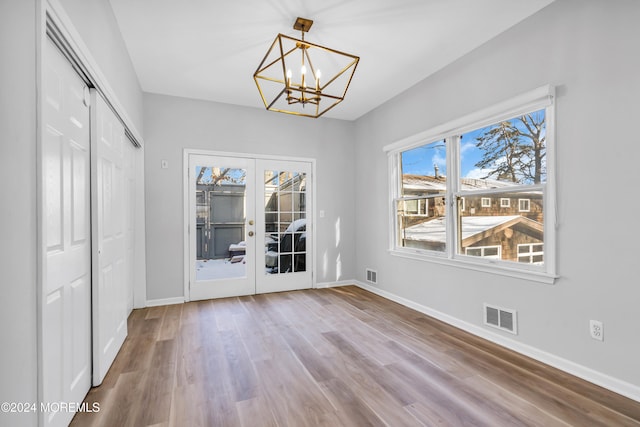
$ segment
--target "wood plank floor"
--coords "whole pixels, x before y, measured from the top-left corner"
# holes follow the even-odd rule
[[[340,288],[301,291],[214,300],[135,310],[129,318],[129,336],[102,385],[88,392],[86,403],[100,403],[100,412],[76,414],[72,426],[384,426],[640,426],[640,404],[505,349],[351,285]]]

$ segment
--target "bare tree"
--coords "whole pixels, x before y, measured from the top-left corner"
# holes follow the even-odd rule
[[[545,115],[543,110],[527,114],[508,121],[501,122],[486,129],[480,136],[476,137],[476,146],[484,151],[482,159],[476,163],[476,167],[489,171],[484,177],[510,181],[516,183],[538,183],[542,182],[546,173],[544,160],[546,153]]]
[[[231,174],[231,172],[235,170],[231,168],[225,168],[223,169],[215,167],[209,167],[203,166],[200,170],[196,182],[198,184],[205,184],[220,185],[224,182],[240,184],[240,183],[244,183],[246,173],[243,169],[240,174]],[[211,175],[205,182],[205,175],[207,170],[211,170]]]

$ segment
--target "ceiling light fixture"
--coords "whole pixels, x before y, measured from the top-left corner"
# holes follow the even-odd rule
[[[359,57],[305,41],[304,36],[312,26],[313,21],[305,18],[297,18],[293,28],[301,31],[301,39],[293,38],[279,33],[253,76],[265,106],[267,110],[315,118],[319,117],[343,101],[359,60]]]

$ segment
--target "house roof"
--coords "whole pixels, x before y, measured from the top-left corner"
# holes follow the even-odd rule
[[[408,190],[430,192],[442,191],[443,193],[446,189],[446,176],[431,176],[408,174],[403,174],[403,189]],[[519,184],[516,183],[487,179],[461,178],[461,190],[490,189],[511,187]]]
[[[521,224],[530,229],[538,233],[542,232],[542,224],[528,218],[517,215],[509,216],[468,216],[462,217],[462,238],[463,242],[470,243],[474,240],[480,240],[487,232],[491,231],[495,232]],[[446,242],[445,217],[435,219],[414,225],[406,228],[404,233],[405,239],[420,241],[425,241],[442,243]]]

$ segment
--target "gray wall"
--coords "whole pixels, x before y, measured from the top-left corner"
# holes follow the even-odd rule
[[[316,271],[318,284],[355,278],[354,239],[354,125],[350,122],[327,119],[316,120],[269,112],[263,109],[242,107],[145,93],[144,114],[146,148],[145,159],[147,254],[147,296],[148,300],[183,297],[183,152],[184,148],[229,152],[311,158],[317,159],[317,205],[315,209],[318,265]],[[169,169],[160,169],[161,160],[168,160]],[[318,210],[325,210],[325,218],[319,218]],[[340,236],[337,242],[337,226]]]
[[[102,71],[130,119],[138,132],[143,132],[142,113],[143,104],[142,93],[137,77],[110,4],[108,0],[59,0],[88,49]]]
[[[519,310],[519,336],[511,337],[521,343],[640,387],[640,341],[637,334],[640,329],[640,288],[638,284],[637,211],[629,202],[636,199],[640,145],[635,127],[640,113],[640,57],[638,53],[640,1],[558,0],[551,5],[357,121],[356,182],[369,184],[367,191],[354,192],[359,214],[356,226],[357,279],[364,281],[365,267],[377,268],[379,288],[481,328],[483,302]],[[557,109],[558,272],[561,277],[553,286],[425,262],[394,257],[387,253],[389,224],[387,173],[387,158],[382,146],[548,83],[558,86]],[[604,342],[593,341],[588,334],[589,318],[604,321]]]
[[[0,402],[35,402],[37,397],[36,318],[36,166],[36,90],[35,81],[36,11],[35,0],[2,0],[0,4],[0,91],[0,127],[2,134],[0,145],[0,246],[0,340]],[[36,424],[37,414],[10,414],[0,413],[0,425],[24,426]]]

